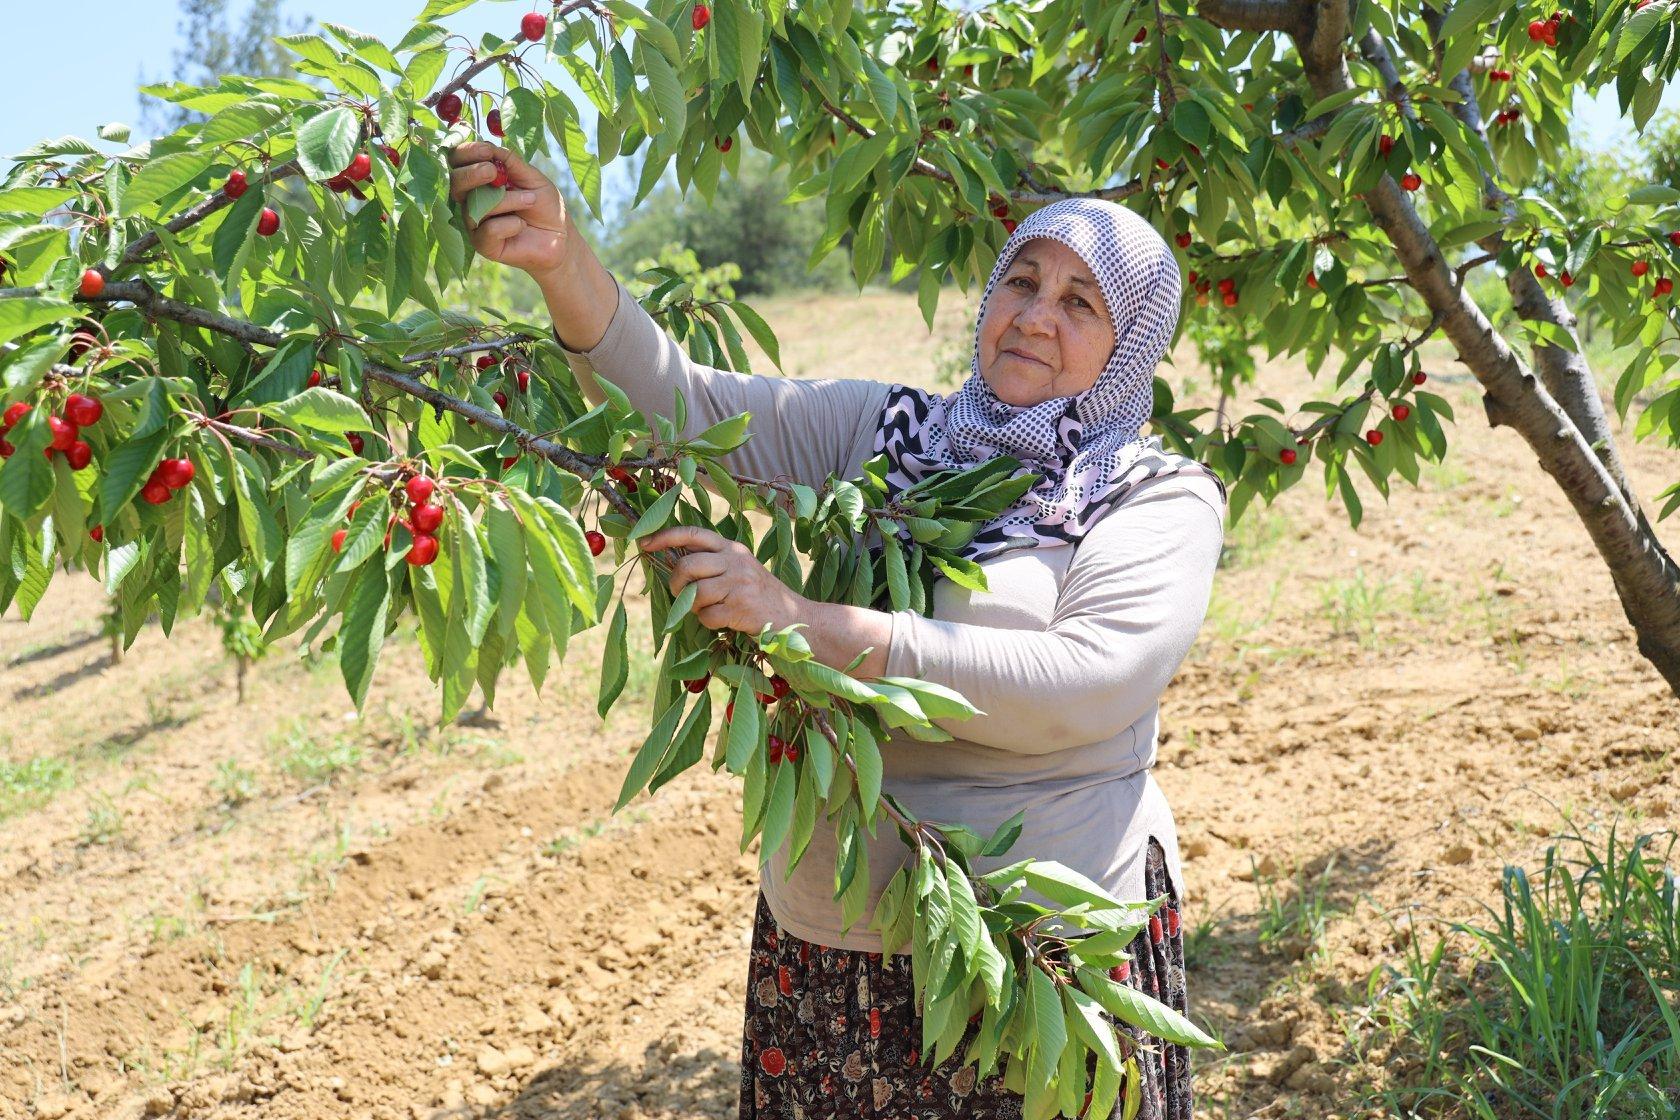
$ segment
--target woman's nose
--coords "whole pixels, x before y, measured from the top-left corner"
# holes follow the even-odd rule
[[[1049,335],[1054,333],[1054,313],[1049,301],[1041,294],[1035,293],[1025,307],[1021,308],[1016,317],[1016,326],[1024,332]]]

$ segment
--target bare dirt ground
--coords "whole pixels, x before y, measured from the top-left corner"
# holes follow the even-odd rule
[[[757,848],[742,856],[736,785],[702,765],[614,818],[607,815],[647,714],[638,700],[603,722],[593,712],[598,641],[582,636],[539,697],[523,678],[506,677],[495,712],[444,729],[412,639],[389,644],[364,715],[354,715],[332,664],[314,666],[283,647],[255,666],[243,706],[213,623],[147,630],[115,667],[98,629],[103,596],[90,581],[60,577],[31,623],[0,619],[0,1117],[733,1117]],[[1231,1049],[1198,1062],[1201,1116],[1349,1117],[1380,1065],[1353,1055],[1372,970],[1398,962],[1402,945],[1497,898],[1501,865],[1528,862],[1563,825],[1673,827],[1680,815],[1680,708],[1636,649],[1604,568],[1563,499],[1513,432],[1485,428],[1475,385],[1439,350],[1425,368],[1459,414],[1450,462],[1385,503],[1360,479],[1367,517],[1357,533],[1311,471],[1306,483],[1232,528],[1203,634],[1164,698],[1160,779],[1178,814],[1188,879],[1192,1009]],[[949,339],[966,344],[973,298],[948,297],[930,339],[910,298],[885,294],[768,301],[791,372],[926,380]],[[1680,475],[1680,452],[1630,443],[1620,445],[1644,500]],[[1308,899],[1327,924],[1322,954],[1279,934],[1274,909]],[[1254,394],[1299,402],[1316,387],[1298,363],[1268,365]],[[1186,349],[1169,377],[1186,402],[1214,404]]]

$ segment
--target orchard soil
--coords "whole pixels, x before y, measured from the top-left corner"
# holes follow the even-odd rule
[[[757,846],[740,855],[737,784],[702,765],[613,818],[609,810],[646,718],[647,669],[636,669],[623,708],[604,723],[593,713],[599,637],[581,636],[539,697],[522,673],[506,675],[496,707],[436,730],[437,700],[410,635],[389,643],[364,715],[353,714],[335,669],[280,647],[254,666],[242,706],[213,622],[147,629],[116,666],[98,624],[104,600],[91,580],[60,577],[31,623],[0,621],[0,1117],[733,1117],[747,946],[757,880]],[[1529,863],[1562,828],[1675,826],[1680,709],[1636,648],[1605,571],[1580,525],[1515,433],[1486,428],[1475,384],[1443,349],[1425,350],[1429,384],[1458,410],[1450,461],[1385,502],[1360,478],[1367,516],[1356,533],[1313,467],[1304,483],[1230,530],[1207,621],[1163,702],[1159,779],[1176,810],[1186,862],[1193,1014],[1227,1040],[1227,1054],[1198,1057],[1199,1116],[1346,1117],[1404,1054],[1359,1048],[1369,975],[1496,897],[1502,865]],[[975,294],[948,293],[930,337],[910,297],[876,292],[767,301],[791,373],[921,380],[967,345]],[[1619,437],[1643,501],[1680,475],[1680,453]],[[1295,361],[1266,363],[1253,396],[1297,402],[1319,387]],[[1166,375],[1185,403],[1217,404],[1187,345]],[[1268,897],[1308,916],[1292,931],[1267,920]]]

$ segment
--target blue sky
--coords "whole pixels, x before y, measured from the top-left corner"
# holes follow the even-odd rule
[[[12,109],[0,116],[0,160],[41,140],[66,134],[93,136],[99,125],[114,120],[135,124],[138,117],[136,90],[141,81],[163,79],[176,42],[177,0],[128,0],[106,9],[102,20],[78,22],[74,42],[66,42],[64,13],[54,5],[36,2],[14,5],[6,17],[9,46],[5,68]],[[288,0],[284,9],[291,15],[324,16],[395,43],[422,7],[425,0]],[[1576,124],[1580,141],[1594,148],[1613,149],[1630,145],[1631,129],[1617,117],[1613,90],[1607,86],[1596,99],[1579,98]],[[516,26],[520,15],[532,7],[530,0],[485,0],[443,21],[475,41],[490,29],[504,34]],[[1680,107],[1680,91],[1672,85],[1663,100],[1664,107]],[[609,172],[608,186],[629,187]],[[587,113],[588,105],[580,96],[576,98]]]

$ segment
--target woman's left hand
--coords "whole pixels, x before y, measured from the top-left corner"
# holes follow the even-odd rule
[[[713,629],[728,629],[756,635],[767,625],[779,629],[797,622],[810,622],[807,600],[776,578],[745,545],[730,540],[711,529],[675,525],[639,539],[637,545],[646,552],[680,547],[688,552],[676,560],[668,582],[673,597],[691,583],[696,584],[695,615],[703,625]]]

